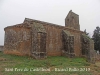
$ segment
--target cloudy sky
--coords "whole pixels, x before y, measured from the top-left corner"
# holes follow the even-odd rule
[[[65,24],[65,18],[70,10],[71,10],[77,14],[79,15],[80,28],[82,32],[83,31],[86,29],[88,33],[92,36],[92,34],[94,30],[97,27],[95,26],[100,26],[100,0],[0,0],[0,45],[3,45],[4,43],[4,28],[8,26],[18,24],[23,22],[26,16],[26,18],[29,18],[39,20],[52,23],[57,24],[64,26]]]

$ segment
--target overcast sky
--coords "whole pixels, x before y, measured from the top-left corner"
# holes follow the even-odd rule
[[[77,14],[79,15],[80,28],[82,32],[83,31],[86,29],[88,33],[90,33],[91,36],[93,32],[96,27],[96,26],[100,26],[100,0],[0,0],[0,45],[3,45],[4,43],[4,28],[8,26],[18,24],[23,22],[26,16],[26,18],[29,18],[39,20],[51,23],[58,24],[64,26],[65,24],[65,18],[70,10],[71,10]]]

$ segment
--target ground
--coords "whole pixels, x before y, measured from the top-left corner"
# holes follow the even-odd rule
[[[84,58],[69,58],[61,56],[52,57],[48,57],[47,59],[38,60],[32,59],[34,58],[23,56],[9,55],[3,54],[1,51],[0,53],[0,75],[100,75],[100,62],[96,62],[96,64],[92,64],[85,61],[87,60]]]

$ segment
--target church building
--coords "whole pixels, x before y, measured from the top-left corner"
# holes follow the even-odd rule
[[[80,31],[79,16],[71,10],[70,10],[68,14],[65,19],[65,26],[58,25],[41,21],[27,18],[26,17],[23,23],[11,26],[5,27],[4,29],[5,33],[4,48],[4,53],[7,54],[13,54],[23,56],[32,56],[34,58],[38,59],[47,58],[47,56],[59,56],[76,57],[85,56],[89,57],[91,53],[94,49],[94,44],[92,40],[84,33],[86,32]]]

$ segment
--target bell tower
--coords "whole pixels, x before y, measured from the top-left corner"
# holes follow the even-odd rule
[[[72,10],[70,10],[66,18],[65,19],[65,27],[68,27],[74,29],[80,30],[79,19],[79,15],[75,14],[77,13],[72,12]]]

